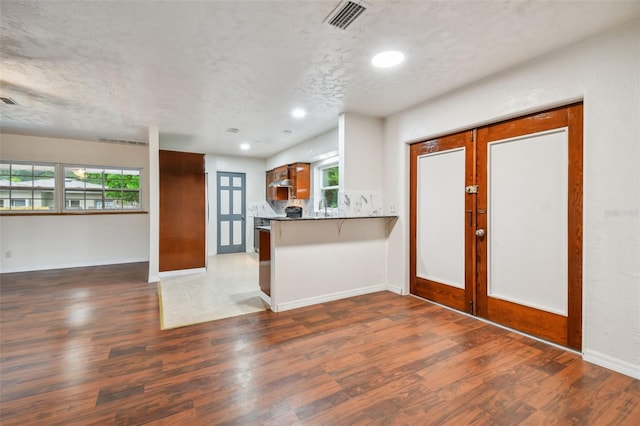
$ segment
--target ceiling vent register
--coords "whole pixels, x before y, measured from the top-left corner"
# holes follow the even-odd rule
[[[147,146],[148,144],[147,142],[143,141],[130,140],[120,139],[108,138],[100,137],[97,141],[109,143],[123,144],[130,145]]]
[[[350,25],[367,9],[368,5],[360,1],[355,0],[345,0],[340,3],[329,15],[325,20],[324,23],[332,27],[344,30]]]
[[[11,105],[17,105],[17,102],[11,98],[7,97],[0,97],[0,99],[4,104]]]

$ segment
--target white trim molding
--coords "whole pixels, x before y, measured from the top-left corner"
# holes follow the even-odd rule
[[[86,262],[77,262],[58,264],[39,265],[33,266],[13,267],[0,269],[0,273],[4,274],[5,273],[28,272],[37,271],[63,269],[74,268],[80,268],[96,266],[101,266],[132,263],[148,262],[149,258],[130,258],[128,259],[114,259]]]
[[[620,373],[640,380],[640,366],[636,365],[596,351],[589,350],[585,350],[583,354],[583,360]]]
[[[376,286],[365,287],[339,292],[303,299],[277,304],[274,310],[276,312],[280,312],[289,310],[313,305],[333,301],[352,297],[372,293],[389,290],[387,284],[374,285]]]
[[[158,276],[160,279],[164,278],[180,276],[189,275],[206,272],[207,269],[203,267],[204,268],[198,268],[179,270],[159,272]]]

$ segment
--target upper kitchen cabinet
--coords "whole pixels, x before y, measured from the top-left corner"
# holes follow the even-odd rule
[[[310,163],[295,163],[287,165],[281,166],[266,172],[266,196],[267,200],[310,199]]]
[[[310,163],[295,163],[290,165],[289,166],[289,178],[291,182],[291,198],[296,199],[310,199]]]
[[[288,200],[288,187],[277,186],[273,184],[281,180],[278,178],[281,167],[277,169],[273,169],[266,172],[266,200]]]

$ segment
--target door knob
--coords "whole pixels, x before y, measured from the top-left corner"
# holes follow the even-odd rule
[[[485,235],[485,230],[483,229],[478,229],[475,231],[475,235],[478,237],[484,237]]]

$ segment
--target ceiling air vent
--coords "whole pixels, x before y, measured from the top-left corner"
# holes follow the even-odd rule
[[[332,27],[344,30],[351,24],[367,9],[368,5],[358,0],[344,0],[333,10],[325,20],[324,23]]]
[[[128,140],[123,139],[107,138],[101,137],[97,140],[101,142],[112,143],[120,144],[133,145],[146,146],[149,144],[148,143],[144,141]]]
[[[7,97],[0,97],[0,99],[4,104],[11,105],[17,105],[17,102],[11,98]]]

